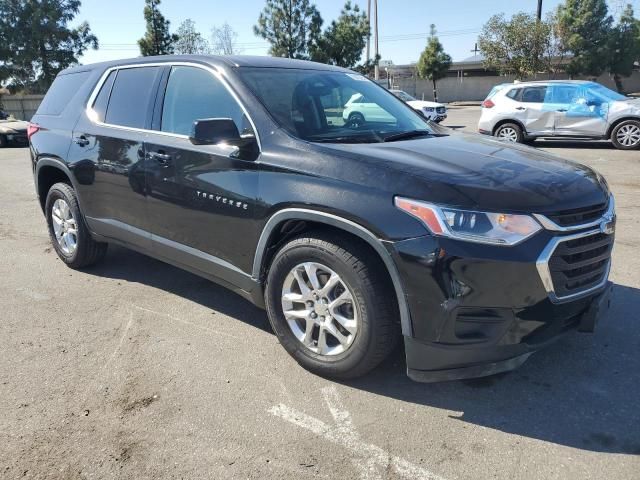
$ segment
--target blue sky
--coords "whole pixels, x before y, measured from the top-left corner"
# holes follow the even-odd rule
[[[502,12],[509,15],[522,10],[535,13],[538,0],[383,0],[378,0],[379,14],[380,53],[383,59],[390,59],[396,64],[404,64],[416,61],[425,44],[430,24],[435,23],[444,47],[456,61],[469,57],[482,26],[491,15]],[[88,51],[81,60],[82,64],[139,56],[136,40],[143,35],[145,28],[143,14],[144,0],[83,0],[78,21],[87,20],[102,46],[98,51]],[[265,0],[163,0],[160,9],[171,22],[172,31],[187,18],[193,19],[201,32],[208,38],[212,26],[228,22],[236,31],[244,54],[266,55],[268,47],[265,41],[253,34],[252,27],[265,4]],[[314,0],[326,24],[338,16],[344,0]],[[561,0],[544,0],[543,9],[544,13],[554,10]],[[637,14],[640,9],[640,0],[631,0]],[[366,9],[366,0],[354,0],[362,9]],[[609,3],[613,10],[622,1],[610,0]]]

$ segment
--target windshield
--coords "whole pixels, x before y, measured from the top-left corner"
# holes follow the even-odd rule
[[[589,86],[589,90],[594,93],[598,96],[607,101],[615,101],[628,100],[628,98],[622,95],[599,84],[595,83]]]
[[[238,74],[263,104],[281,127],[298,138],[313,142],[344,143],[370,143],[401,140],[433,133],[425,119],[387,91],[359,74],[316,70],[269,68],[238,68]]]

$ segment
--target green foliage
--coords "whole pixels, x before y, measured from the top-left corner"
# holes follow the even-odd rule
[[[308,59],[312,50],[316,47],[321,34],[322,19],[314,4],[307,0],[267,0],[266,5],[260,14],[257,23],[254,27],[254,33],[268,41],[271,45],[269,53],[274,56],[301,59]]]
[[[606,0],[566,0],[565,4],[559,5],[557,13],[558,31],[564,49],[571,53],[572,57],[566,68],[567,72],[572,76],[582,74],[596,77],[604,72],[608,64],[610,36],[613,19],[608,13]]]
[[[143,38],[137,40],[142,56],[161,55],[165,55],[174,53],[174,45],[178,40],[178,36],[170,33],[169,29],[170,25],[170,21],[166,20],[158,9],[161,0],[145,0],[144,16],[146,23],[146,32]]]
[[[12,88],[37,93],[46,91],[59,71],[78,63],[78,58],[88,48],[98,48],[98,40],[91,32],[88,23],[84,22],[74,28],[69,28],[69,23],[73,21],[81,5],[80,0],[0,0],[0,71],[0,81],[6,81]]]
[[[331,25],[323,32],[316,45],[311,49],[310,56],[311,60],[319,62],[348,68],[352,68],[358,63],[370,32],[369,24],[366,13],[360,11],[358,5],[352,6],[350,0],[347,0],[337,20],[332,21]]]
[[[416,69],[419,77],[431,80],[433,84],[434,94],[434,100],[437,101],[437,95],[436,86],[437,80],[445,78],[452,62],[450,55],[446,53],[436,34],[436,28],[432,23],[431,28],[430,37],[424,50],[421,54]]]
[[[176,54],[206,54],[210,53],[211,48],[208,41],[195,29],[195,22],[191,19],[186,19],[178,28],[176,32],[177,40],[174,45],[174,50]]]
[[[611,30],[609,49],[610,53],[608,57],[609,61],[608,65],[610,73],[613,74],[618,90],[622,92],[622,83],[620,77],[624,76],[628,77],[632,74],[635,60],[640,59],[640,21],[635,18],[633,8],[631,4],[628,3],[620,18],[618,24]]]
[[[522,79],[540,72],[547,72],[553,69],[553,59],[558,56],[559,50],[554,31],[554,18],[550,17],[540,22],[535,15],[523,12],[515,13],[508,21],[503,14],[493,15],[484,26],[478,42],[486,67],[498,70],[502,74],[514,74],[517,78]]]

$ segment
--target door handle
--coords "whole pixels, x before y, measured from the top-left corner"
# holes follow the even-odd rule
[[[523,111],[526,110],[526,107],[516,107],[516,111],[517,110]]]
[[[74,141],[76,144],[82,147],[88,146],[90,142],[84,135],[82,135],[75,138]]]
[[[567,109],[559,109],[555,111],[560,112],[562,112],[560,113],[566,112],[569,110]]]
[[[171,155],[166,154],[162,152],[149,152],[148,157],[150,160],[154,160],[161,165],[166,166],[170,164],[172,159]]]

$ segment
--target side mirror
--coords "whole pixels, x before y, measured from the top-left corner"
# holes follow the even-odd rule
[[[222,143],[237,144],[241,139],[238,129],[234,121],[228,118],[213,118],[211,119],[199,119],[194,122],[192,132],[189,138],[194,145],[208,145]]]

